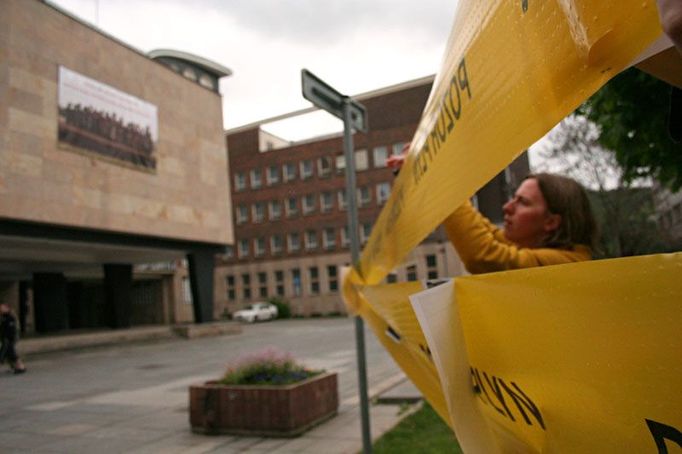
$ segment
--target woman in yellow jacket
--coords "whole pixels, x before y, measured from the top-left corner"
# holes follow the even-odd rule
[[[444,226],[449,237],[468,271],[473,274],[590,260],[596,236],[596,226],[587,195],[583,187],[570,178],[544,173],[527,176],[512,198],[504,206],[504,228],[500,229],[483,216],[467,202],[446,219]]]

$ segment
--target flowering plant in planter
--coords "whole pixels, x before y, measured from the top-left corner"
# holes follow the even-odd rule
[[[210,434],[240,434],[270,436],[297,436],[317,424],[335,415],[338,408],[338,395],[337,374],[316,370],[311,370],[295,362],[290,354],[271,348],[259,352],[241,356],[229,366],[222,378],[190,387],[190,423],[193,431]]]
[[[310,370],[301,365],[296,363],[292,355],[273,348],[268,348],[259,352],[241,356],[232,364],[228,368],[220,383],[228,385],[253,385],[257,384],[272,385],[284,385],[298,382],[323,373],[323,370]]]

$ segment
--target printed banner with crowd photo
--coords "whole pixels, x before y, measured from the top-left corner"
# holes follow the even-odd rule
[[[115,88],[64,67],[59,66],[58,100],[58,138],[60,145],[101,157],[136,168],[152,171],[156,169],[155,146],[158,139],[158,122],[156,106]]]
[[[428,291],[435,300],[415,310],[435,315],[429,319],[416,315],[408,300],[424,288],[420,285],[378,285],[446,217],[514,159],[619,72],[636,62],[661,36],[655,0],[556,1],[551,2],[460,0],[443,64],[391,196],[380,215],[359,261],[343,280],[343,297],[349,311],[363,317],[373,332],[441,416],[452,425],[466,452],[621,452],[631,446],[638,452],[682,445],[682,403],[676,390],[682,380],[679,360],[682,342],[673,330],[682,325],[681,312],[674,309],[682,291],[679,287],[682,255],[603,261],[462,278],[455,301],[445,285]]]

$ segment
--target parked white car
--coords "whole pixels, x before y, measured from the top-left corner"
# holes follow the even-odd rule
[[[278,310],[274,304],[259,302],[261,303],[255,303],[250,305],[245,309],[237,311],[232,315],[233,320],[238,320],[250,323],[257,322],[255,321],[269,320],[277,318]]]

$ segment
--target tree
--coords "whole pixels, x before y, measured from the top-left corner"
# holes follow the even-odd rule
[[[682,188],[682,143],[673,142],[668,131],[671,86],[649,75],[631,67],[614,78],[578,108],[577,113],[585,116],[598,125],[601,132],[597,140],[605,149],[614,150],[616,160],[622,168],[624,181],[631,182],[640,177],[653,177],[671,189],[676,190]]]
[[[659,252],[665,249],[658,226],[653,217],[654,211],[651,183],[649,178],[638,178],[628,181],[624,170],[618,162],[614,153],[602,147],[599,142],[599,128],[582,115],[570,115],[550,132],[548,138],[537,152],[543,161],[538,170],[549,171],[569,176],[587,188],[600,232],[598,247],[595,255],[600,258],[628,256]]]

